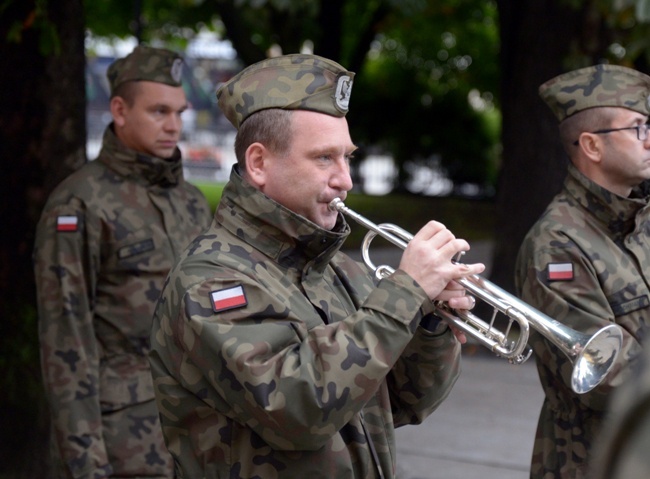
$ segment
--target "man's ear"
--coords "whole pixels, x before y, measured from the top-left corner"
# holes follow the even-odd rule
[[[124,99],[120,96],[116,96],[110,99],[110,111],[114,122],[116,126],[120,127],[124,126],[125,122],[126,111],[128,107]]]
[[[260,188],[264,186],[266,182],[266,169],[269,152],[260,142],[254,142],[246,149],[246,173],[248,181],[255,187]]]
[[[580,135],[579,142],[579,147],[583,152],[584,156],[588,158],[592,163],[600,163],[602,157],[603,149],[602,139],[598,135],[584,132]]]

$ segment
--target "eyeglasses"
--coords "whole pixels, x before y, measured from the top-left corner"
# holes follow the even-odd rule
[[[605,134],[618,131],[631,130],[636,130],[637,136],[638,141],[645,141],[648,137],[649,124],[642,124],[632,127],[617,128],[609,129],[603,129],[588,133],[595,134]],[[576,140],[573,144],[578,145],[580,141]]]

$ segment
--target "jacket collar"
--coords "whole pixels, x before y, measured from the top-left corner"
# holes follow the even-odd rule
[[[285,267],[296,267],[301,269],[307,266],[322,271],[339,250],[350,232],[349,226],[340,213],[333,231],[326,230],[274,201],[245,181],[235,165],[232,170],[229,183],[225,187],[216,214],[216,220],[232,233],[243,239],[244,241]]]
[[[176,186],[183,181],[182,159],[178,147],[172,157],[168,159],[164,159],[146,155],[126,147],[117,137],[113,130],[113,123],[106,128],[103,138],[102,148],[97,159],[119,175],[146,186],[153,185],[164,187]]]
[[[564,187],[570,196],[606,226],[613,235],[626,235],[634,229],[636,216],[639,211],[648,205],[648,197],[643,195],[641,188],[635,189],[630,197],[622,197],[600,186],[585,176],[570,164],[569,173],[565,181]]]

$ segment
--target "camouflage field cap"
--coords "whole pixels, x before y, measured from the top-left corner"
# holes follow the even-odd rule
[[[181,56],[170,50],[139,45],[130,54],[113,62],[106,71],[112,94],[120,84],[130,81],[149,81],[166,84],[172,86],[181,86],[181,79],[183,60]]]
[[[609,106],[626,108],[646,115],[650,115],[650,76],[644,74],[632,69],[620,66],[602,64],[580,69],[560,75],[546,82],[539,87],[539,94],[560,121],[578,112],[595,107],[604,107]]]
[[[337,63],[325,58],[308,54],[292,54],[264,60],[248,67],[219,87],[216,94],[219,106],[227,118],[237,129],[250,115],[261,110],[273,108],[315,111],[342,118],[347,113],[354,75]]]

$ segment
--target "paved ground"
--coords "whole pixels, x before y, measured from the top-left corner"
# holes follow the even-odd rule
[[[470,346],[464,350],[462,373],[450,395],[440,407],[421,425],[404,427],[397,430],[398,466],[398,479],[527,479],[537,419],[543,398],[533,360],[517,366],[492,356],[488,352],[477,351],[478,346]]]
[[[397,429],[398,479],[527,479],[537,420],[543,397],[533,359],[516,366],[494,356],[480,345],[464,345],[462,373],[450,395],[435,413],[420,425]],[[492,245],[484,241],[471,244],[472,249],[463,259],[466,263],[481,262],[486,264],[485,276],[489,276]],[[373,251],[370,256],[374,263],[395,266],[401,251],[392,248]],[[359,257],[358,252],[347,252],[353,256]]]

